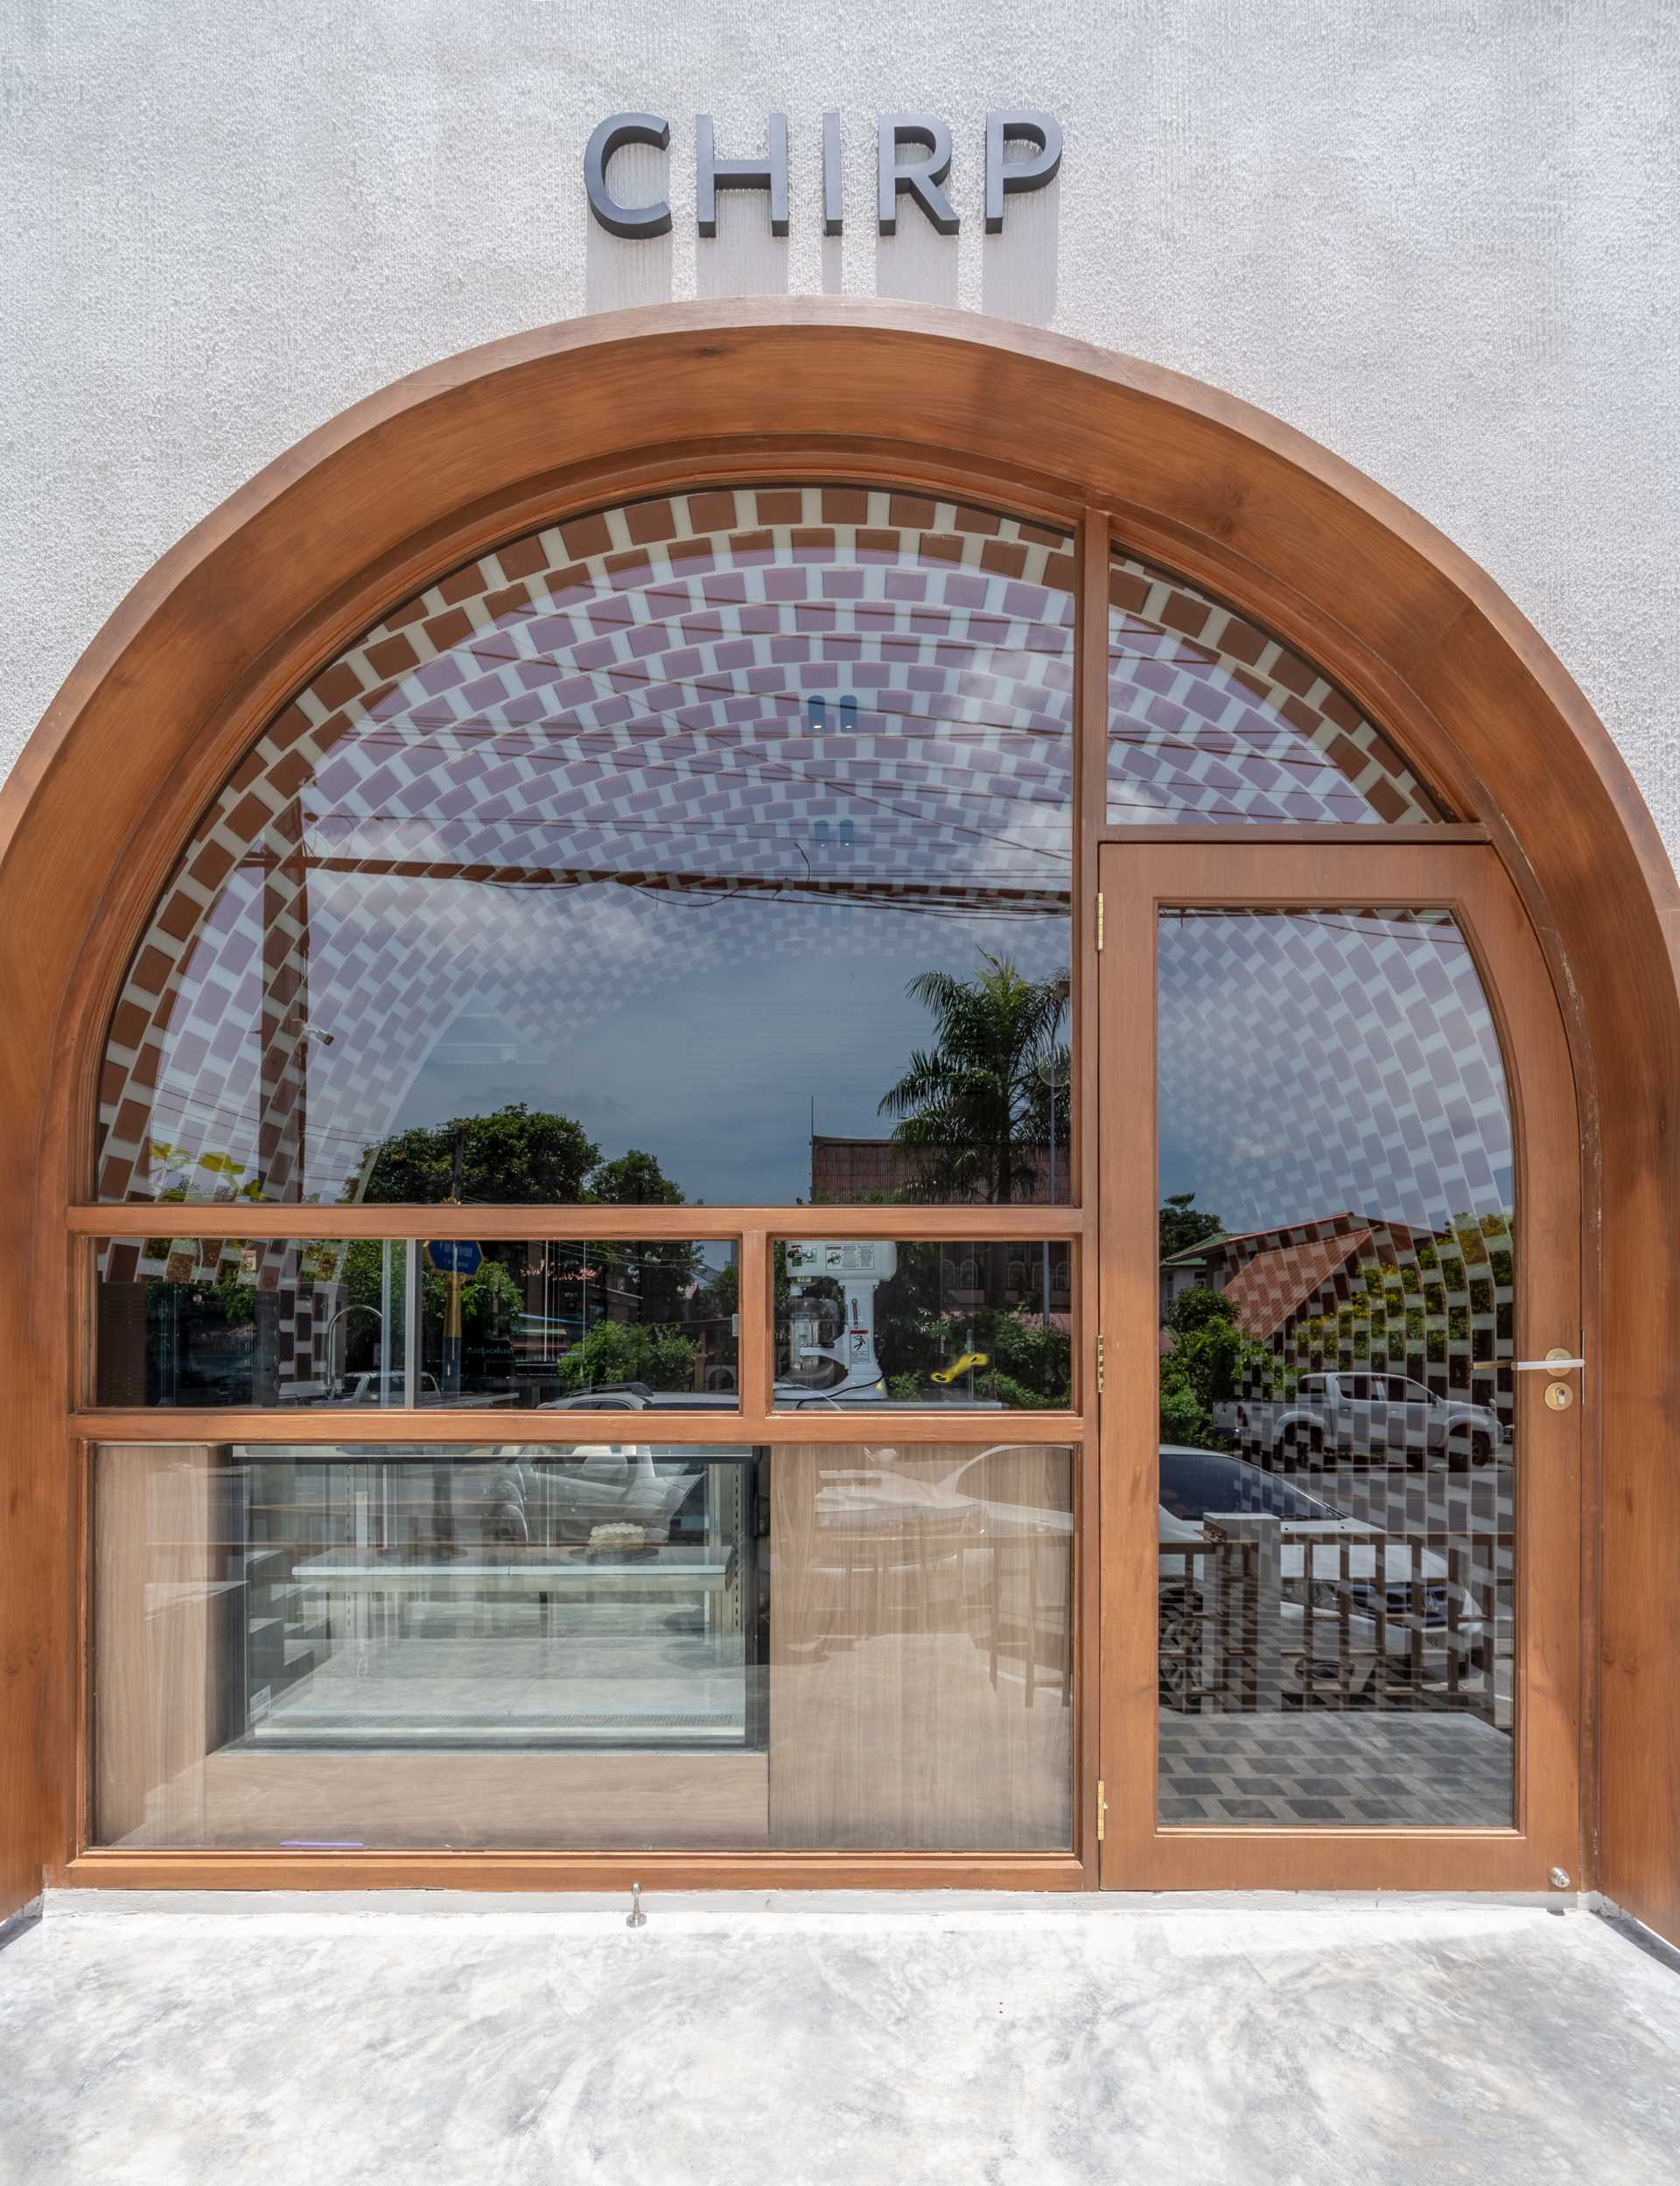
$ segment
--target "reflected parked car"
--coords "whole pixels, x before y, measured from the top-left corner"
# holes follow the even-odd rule
[[[676,1512],[701,1483],[703,1475],[693,1460],[655,1461],[647,1445],[581,1445],[548,1457],[539,1456],[530,1445],[503,1449],[497,1461],[484,1469],[480,1502],[480,1536],[488,1544],[551,1547],[584,1544],[598,1525],[626,1524],[642,1527],[649,1545],[666,1539]]]
[[[331,1402],[349,1406],[379,1406],[382,1402],[382,1376],[378,1371],[354,1373],[345,1377]],[[435,1375],[423,1371],[417,1378],[418,1403],[423,1405],[441,1405],[443,1393]],[[400,1368],[383,1379],[383,1388],[389,1392],[384,1400],[394,1406],[405,1404],[406,1379]]]
[[[545,1400],[535,1408],[545,1411],[724,1411],[738,1409],[738,1398],[731,1387],[709,1387],[706,1391],[655,1391],[641,1381],[601,1384]]]
[[[1491,1464],[1509,1448],[1509,1434],[1496,1412],[1466,1397],[1444,1394],[1400,1373],[1359,1371],[1304,1374],[1291,1397],[1278,1400],[1244,1398],[1214,1407],[1217,1429],[1263,1461],[1318,1465],[1346,1460],[1379,1463],[1400,1461],[1417,1471],[1442,1460],[1455,1468]]]
[[[1221,1453],[1169,1444],[1160,1449],[1160,1510],[1163,1700],[1187,1706],[1190,1654],[1184,1645],[1186,1621],[1200,1623],[1208,1610],[1204,1558],[1170,1552],[1233,1538],[1222,1521],[1268,1517],[1280,1520],[1280,1616],[1286,1686],[1298,1696],[1334,1692],[1351,1699],[1373,1699],[1381,1685],[1424,1689],[1446,1684],[1450,1657],[1456,1655],[1460,1680],[1480,1675],[1491,1657],[1492,1631],[1480,1603],[1466,1587],[1453,1585],[1446,1558],[1347,1513],[1256,1466]]]
[[[1444,1687],[1453,1655],[1462,1683],[1481,1674],[1491,1658],[1492,1627],[1474,1593],[1452,1583],[1446,1559],[1435,1551],[1396,1538],[1256,1466],[1218,1452],[1169,1444],[1160,1449],[1158,1582],[1162,1700],[1174,1706],[1194,1706],[1198,1688],[1193,1670],[1219,1580],[1218,1550],[1243,1530],[1222,1522],[1267,1517],[1280,1521],[1278,1614],[1285,1692],[1301,1699],[1321,1695],[1366,1706],[1396,1686],[1411,1692]],[[870,1555],[879,1570],[916,1571],[920,1586],[984,1605],[999,1583],[998,1550],[1037,1543],[1036,1588],[1046,1602],[1066,1584],[1073,1525],[1072,1510],[1034,1497],[1044,1453],[1028,1445],[981,1449],[935,1480],[903,1468],[896,1448],[865,1452],[873,1463],[826,1468],[815,1499],[817,1527]],[[1256,1608],[1239,1590],[1232,1597],[1233,1629],[1224,1636],[1239,1654],[1250,1643]]]

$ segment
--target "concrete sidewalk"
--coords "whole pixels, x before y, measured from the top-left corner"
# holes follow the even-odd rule
[[[1671,2185],[1680,2174],[1680,1975],[1590,1912],[1448,1901],[1182,1901],[853,1895],[649,1898],[648,1926],[626,1930],[624,1900],[172,1897],[61,1892],[0,1951],[0,2179],[23,2186],[298,2181],[309,2186],[598,2180],[633,2186],[1217,2186],[1251,2180],[1272,2186]]]

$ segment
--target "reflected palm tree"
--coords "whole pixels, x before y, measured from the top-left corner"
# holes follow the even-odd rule
[[[934,1019],[935,1041],[931,1050],[913,1052],[907,1070],[881,1099],[878,1113],[897,1117],[893,1140],[918,1155],[917,1192],[931,1199],[1001,1203],[1041,1195],[1048,1159],[1068,1141],[1069,1055],[1060,1036],[1069,1003],[1067,975],[1043,981],[1027,979],[1011,959],[984,954],[981,973],[967,981],[942,970],[925,971],[909,984],[906,992],[928,1007]]]

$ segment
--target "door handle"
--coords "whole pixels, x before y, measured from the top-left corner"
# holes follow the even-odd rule
[[[1553,1347],[1544,1359],[1514,1362],[1516,1370],[1542,1373],[1550,1377],[1542,1395],[1548,1408],[1555,1412],[1568,1411],[1574,1402],[1574,1392],[1562,1378],[1565,1374],[1577,1370],[1584,1371],[1586,1363],[1583,1357],[1571,1356],[1563,1347]]]

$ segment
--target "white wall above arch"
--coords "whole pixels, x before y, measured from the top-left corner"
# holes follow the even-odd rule
[[[1541,0],[1471,11],[1409,0],[1380,9],[1306,0],[1164,8],[1147,0],[1067,0],[1053,11],[984,0],[880,0],[866,10],[661,0],[631,10],[255,0],[234,11],[149,0],[91,10],[17,0],[4,31],[0,368],[9,393],[0,516],[0,761],[8,765],[92,633],[144,571],[210,508],[316,424],[417,366],[510,332],[612,305],[729,293],[892,293],[1034,321],[1207,379],[1301,427],[1415,505],[1494,575],[1559,652],[1618,740],[1671,845],[1680,843],[1680,753],[1669,725],[1680,671],[1680,409],[1673,403],[1670,317],[1680,164],[1673,114],[1680,17],[1664,0],[1562,8]],[[587,221],[580,156],[595,122],[626,107],[668,116],[673,232],[657,243],[621,243]],[[871,131],[882,108],[932,109],[951,123],[961,235],[942,240],[910,212],[892,240],[874,233]],[[790,116],[792,232],[773,243],[760,200],[725,195],[715,242],[693,232],[693,116],[710,110],[724,157],[756,149],[773,108]],[[1012,198],[1004,235],[987,238],[980,215],[984,112],[1006,104],[1049,109],[1067,131],[1060,178],[1040,196]],[[821,113],[844,117],[847,232],[825,240],[820,214]]]

